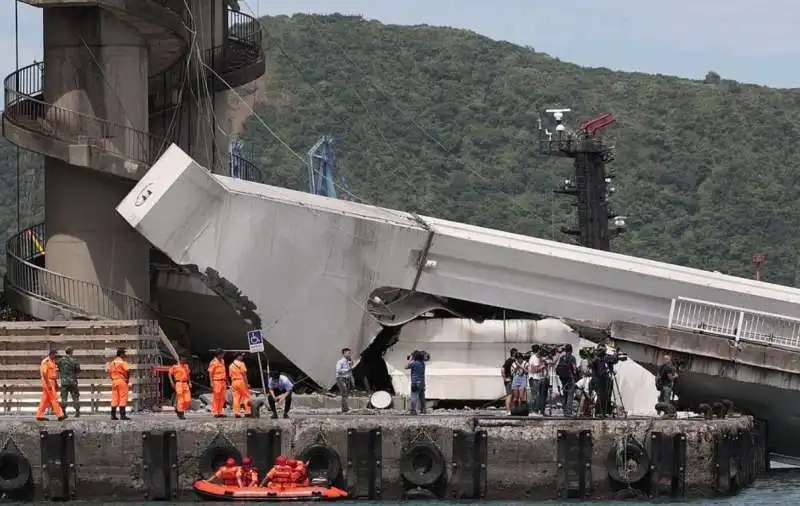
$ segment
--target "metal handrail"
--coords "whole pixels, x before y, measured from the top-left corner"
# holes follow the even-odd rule
[[[732,339],[737,345],[741,341],[778,346],[800,350],[800,319],[786,315],[782,315],[695,299],[680,297],[672,298],[668,319],[668,328],[710,334]]]
[[[248,64],[248,62],[243,62],[239,65],[231,65],[232,44],[240,45],[255,51],[261,51],[262,47],[263,35],[261,25],[257,19],[246,14],[228,8],[228,35],[226,43],[205,50],[202,55],[203,61],[211,66],[218,73],[230,72]],[[177,62],[164,72],[150,79],[149,84],[149,89],[161,94],[162,103],[158,106],[160,110],[179,105],[177,98],[172,101],[172,94],[181,88],[186,79],[187,67],[186,62],[181,60]]]
[[[81,316],[117,320],[157,320],[160,314],[146,302],[134,296],[93,283],[72,278],[36,265],[29,261],[41,254],[41,239],[45,231],[44,224],[38,224],[12,236],[7,242],[6,279],[12,286],[28,295],[43,301],[53,303],[61,307],[68,307]]]
[[[87,144],[110,153],[115,153],[144,164],[152,164],[169,144],[165,139],[136,129],[93,116],[53,105],[39,99],[44,87],[43,71],[45,67],[41,61],[22,68],[6,77],[4,82],[5,92],[5,107],[3,114],[9,121],[20,126],[23,119],[35,121],[39,123],[37,128],[47,135],[75,144]]]
[[[254,17],[238,11],[228,8],[228,39],[256,48],[261,48],[263,39],[261,23]]]
[[[227,156],[228,164],[227,168],[231,177],[232,177],[252,182],[262,183],[264,182],[263,173],[254,163],[239,155],[228,153]]]
[[[22,231],[10,237],[6,245],[6,282],[18,292],[79,317],[90,319],[131,320],[146,320],[157,321],[163,316],[149,304],[140,298],[94,283],[69,277],[34,264],[30,261],[44,254],[43,243],[45,232],[45,224],[39,224]],[[163,343],[171,354],[177,354],[173,345],[158,327],[158,333]],[[178,322],[182,320],[170,317]]]

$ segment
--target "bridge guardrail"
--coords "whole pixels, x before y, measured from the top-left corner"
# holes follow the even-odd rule
[[[667,328],[705,333],[727,337],[739,342],[744,341],[762,344],[781,346],[800,350],[800,319],[788,316],[764,312],[689,298],[679,297],[672,299]]]

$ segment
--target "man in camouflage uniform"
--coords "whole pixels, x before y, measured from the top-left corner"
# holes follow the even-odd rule
[[[77,377],[81,369],[79,364],[73,356],[73,351],[71,347],[66,347],[64,356],[60,357],[58,364],[61,387],[61,404],[66,411],[66,405],[68,394],[71,394],[76,417],[80,417],[79,393]]]

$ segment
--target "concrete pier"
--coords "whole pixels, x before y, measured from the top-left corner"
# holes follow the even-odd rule
[[[215,419],[195,413],[183,421],[167,414],[138,414],[129,422],[113,422],[102,415],[42,423],[15,417],[0,417],[0,439],[7,453],[17,451],[30,463],[32,497],[89,500],[110,498],[192,500],[191,484],[228,456],[250,455],[262,469],[279,453],[311,460],[310,470],[333,469],[333,479],[362,498],[397,500],[412,490],[427,497],[490,499],[537,499],[565,497],[607,498],[639,488],[646,495],[706,496],[733,492],[748,485],[764,467],[764,439],[749,417],[674,420],[648,419],[571,420],[551,418],[507,418],[466,412],[412,416],[356,410],[347,415],[298,414],[290,419]],[[326,449],[339,463],[330,467],[318,447]],[[423,475],[430,486],[414,487]]]

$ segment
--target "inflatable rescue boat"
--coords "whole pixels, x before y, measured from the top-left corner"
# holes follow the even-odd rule
[[[193,488],[200,498],[211,501],[234,501],[238,502],[247,501],[269,502],[288,501],[330,501],[348,498],[347,492],[338,488],[330,486],[300,486],[289,488],[250,487],[244,488],[214,484],[203,480],[194,482]]]

